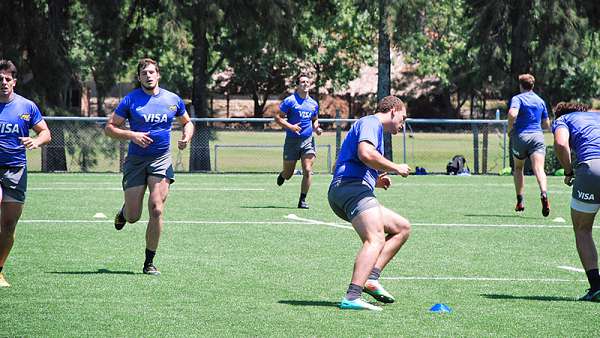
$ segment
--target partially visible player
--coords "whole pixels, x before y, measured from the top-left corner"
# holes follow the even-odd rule
[[[298,203],[298,208],[305,209],[309,209],[306,198],[310,188],[312,179],[312,171],[314,160],[316,156],[316,148],[314,139],[312,134],[313,130],[317,135],[321,135],[322,130],[319,126],[318,118],[319,106],[317,102],[309,96],[309,91],[311,84],[310,78],[305,74],[302,73],[296,77],[297,85],[296,91],[291,95],[287,97],[280,103],[279,112],[275,117],[275,122],[286,130],[286,135],[283,154],[283,169],[279,174],[277,178],[277,185],[281,186],[284,182],[292,177],[297,161],[301,159],[302,170],[303,176],[301,186],[301,191]]]
[[[368,303],[360,298],[363,290],[382,303],[393,303],[396,299],[379,283],[379,277],[382,271],[403,245],[409,237],[411,226],[408,220],[380,204],[374,194],[374,187],[388,189],[391,185],[391,180],[387,173],[396,173],[405,177],[409,175],[410,169],[408,165],[394,163],[384,157],[383,131],[395,134],[403,128],[406,117],[406,109],[404,103],[396,96],[388,96],[379,101],[375,114],[361,118],[350,129],[342,145],[335,168],[334,176],[329,188],[328,197],[330,206],[336,215],[351,223],[363,243],[362,247],[357,254],[351,281],[346,293],[340,304],[340,309],[371,310],[379,311],[383,308]]]
[[[10,287],[2,271],[15,240],[15,229],[22,212],[25,201],[27,185],[27,172],[26,149],[35,149],[51,141],[51,133],[38,107],[31,101],[15,93],[14,88],[17,81],[17,68],[10,60],[0,60],[0,201],[0,287]],[[33,138],[29,136],[29,129],[36,131],[37,137]]]
[[[120,231],[127,222],[134,223],[140,219],[145,191],[149,188],[149,197],[148,201],[149,217],[146,233],[146,246],[143,273],[156,276],[161,274],[153,263],[163,225],[163,211],[170,185],[175,181],[170,150],[170,132],[173,119],[176,118],[183,128],[182,138],[178,142],[178,149],[184,149],[192,138],[194,127],[186,110],[183,100],[175,94],[159,87],[160,71],[157,62],[148,58],[139,60],[137,71],[140,88],[133,90],[122,100],[108,121],[105,131],[108,136],[118,139],[130,141],[128,153],[123,169],[124,204],[115,217],[115,228]],[[127,119],[129,122],[130,130],[122,129]]]
[[[567,103],[561,102],[555,108],[556,119],[553,124],[552,128],[554,135],[554,151],[565,172],[564,183],[569,186],[573,185],[571,203],[571,217],[575,234],[576,245],[579,256],[589,282],[590,287],[587,292],[580,300],[587,301],[600,301],[600,276],[598,268],[598,258],[597,251],[592,234],[593,223],[600,206],[600,112],[588,112],[589,107],[579,103]],[[575,152],[577,162],[572,164],[571,151]]]
[[[517,201],[515,211],[519,212],[524,210],[524,161],[529,158],[540,189],[540,197],[542,205],[542,216],[547,217],[550,212],[550,205],[547,193],[547,179],[544,171],[545,155],[546,148],[544,142],[543,128],[550,129],[550,122],[545,102],[533,91],[535,79],[531,74],[523,74],[518,77],[521,93],[511,99],[508,115],[508,128],[512,143],[512,151],[514,163],[514,181]]]

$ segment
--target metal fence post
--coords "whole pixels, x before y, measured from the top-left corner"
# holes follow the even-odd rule
[[[487,170],[488,152],[488,142],[489,126],[484,124],[483,129],[483,139],[482,160],[482,174],[487,174]]]
[[[473,141],[474,161],[473,159],[474,167],[474,173],[477,174],[479,173],[479,143],[478,136],[479,132],[478,127],[476,124],[472,124],[473,136]]]

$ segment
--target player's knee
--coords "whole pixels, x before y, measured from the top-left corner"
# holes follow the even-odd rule
[[[373,234],[367,239],[366,243],[374,248],[379,249],[380,252],[383,248],[385,244],[385,235],[382,231],[382,233]]]
[[[149,209],[149,213],[151,218],[161,218],[163,213],[163,205],[158,203],[155,203],[151,205]]]
[[[15,219],[14,221],[10,220],[9,221],[5,221],[2,223],[1,230],[1,235],[7,237],[13,237],[14,239],[15,234],[17,221]]]

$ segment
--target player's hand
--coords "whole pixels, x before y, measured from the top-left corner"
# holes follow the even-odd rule
[[[299,135],[300,135],[301,127],[300,128],[300,123],[292,125],[291,124],[290,130]]]
[[[319,136],[323,133],[323,129],[319,127],[318,127],[315,129],[315,133]]]
[[[407,177],[412,169],[406,164],[399,164],[398,166],[397,164],[396,172],[400,175],[404,177]]]
[[[148,132],[144,133],[140,132],[133,132],[131,139],[131,141],[143,148],[145,148],[152,143],[153,143],[153,139],[149,137],[149,133]]]
[[[565,176],[564,181],[564,183],[568,186],[572,186],[574,181],[574,176],[572,175],[568,176]]]
[[[378,176],[378,178],[375,187],[380,188],[384,188],[382,189],[387,190],[391,185],[391,180],[387,173],[383,173]]]
[[[190,141],[185,139],[181,139],[179,140],[178,141],[178,149],[181,150],[182,150],[186,148],[189,142]]]
[[[39,148],[39,144],[36,139],[29,137],[19,137],[19,139],[21,142],[26,148],[26,149],[31,150]]]

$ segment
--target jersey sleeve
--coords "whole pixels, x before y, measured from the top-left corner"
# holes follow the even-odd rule
[[[289,101],[286,97],[280,104],[279,107],[280,111],[287,115],[288,114],[289,114],[291,106],[290,99]]]
[[[543,119],[547,119],[549,116],[546,104],[547,103],[543,102],[543,109],[541,117]]]
[[[561,116],[561,117],[555,120],[552,124],[552,130],[553,134],[558,128],[567,128],[568,130],[568,126],[564,118],[564,116]]]
[[[187,112],[185,104],[182,99],[178,97],[177,108],[177,112],[176,110],[175,116],[179,117],[184,115]]]
[[[30,129],[37,124],[43,120],[42,115],[38,107],[33,103],[32,102],[30,109],[30,119],[28,124],[28,128]]]
[[[318,118],[319,110],[319,104],[315,102],[315,109],[313,113],[312,118]]]
[[[377,147],[379,138],[379,126],[374,123],[369,123],[372,121],[365,120],[366,123],[362,123],[358,131],[358,143],[363,142],[361,141],[366,141],[370,142],[373,146]]]
[[[512,108],[519,110],[520,108],[521,102],[519,98],[515,96],[515,97],[512,98],[510,104],[510,109],[514,109]]]
[[[130,104],[131,100],[129,95],[127,95],[121,101],[115,110],[115,114],[125,119],[128,119],[130,115]]]

